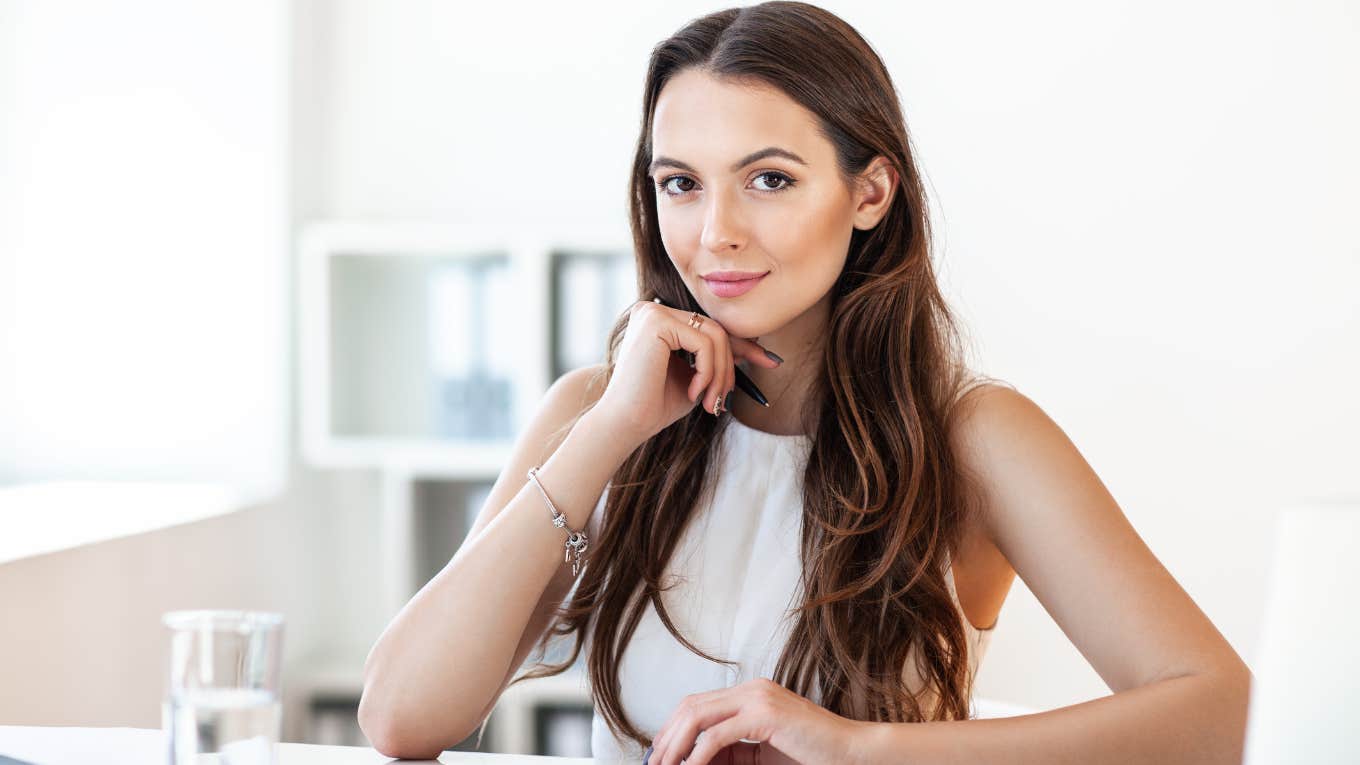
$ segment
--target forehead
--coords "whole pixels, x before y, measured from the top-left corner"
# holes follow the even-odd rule
[[[672,77],[659,94],[653,114],[652,151],[654,156],[664,155],[697,164],[707,162],[720,163],[723,167],[741,155],[772,145],[789,149],[815,164],[814,158],[824,160],[832,150],[830,143],[820,135],[816,116],[776,88],[757,82],[740,82],[718,79],[704,72],[690,68]]]

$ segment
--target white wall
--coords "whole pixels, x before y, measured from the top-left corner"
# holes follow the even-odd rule
[[[1360,492],[1360,407],[1353,396],[1360,370],[1356,285],[1360,285],[1360,236],[1346,214],[1360,208],[1357,12],[1352,4],[1278,1],[1252,3],[828,3],[879,49],[895,78],[935,200],[946,284],[972,330],[981,369],[1012,382],[1047,410],[1074,440],[1157,555],[1250,663],[1255,654],[1267,571],[1271,514],[1291,499]],[[684,22],[723,3],[494,4],[331,2],[299,4],[296,184],[299,218],[423,219],[540,227],[572,223],[623,227],[627,165],[639,119],[640,90],[648,49]],[[1006,606],[978,690],[989,697],[1044,707],[1071,703],[1109,692],[1028,591],[1018,582]],[[355,574],[339,583],[348,594],[336,615],[358,634],[382,628],[372,584]],[[350,557],[368,550],[377,522],[353,514],[337,519]]]
[[[0,300],[0,432],[0,483],[56,479],[194,480],[229,484],[251,505],[279,493],[286,478],[285,280],[288,239],[287,132],[288,8],[261,1],[196,8],[162,0],[108,4],[69,1],[7,3],[0,11],[0,124]]]

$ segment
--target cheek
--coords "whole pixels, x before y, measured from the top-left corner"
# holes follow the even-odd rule
[[[802,209],[773,225],[766,227],[762,234],[768,250],[777,254],[780,265],[787,275],[801,282],[800,286],[809,289],[827,287],[840,273],[847,253],[852,227],[851,219],[841,207],[827,204],[813,209]]]
[[[685,223],[662,213],[659,217],[659,234],[668,257],[672,263],[682,275],[686,274],[696,249],[695,236],[688,231]]]

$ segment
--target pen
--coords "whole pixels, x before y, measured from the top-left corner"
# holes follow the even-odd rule
[[[738,366],[735,370],[736,387],[749,396],[759,404],[768,408],[770,405],[765,397],[759,389]],[[684,355],[691,367],[694,365],[694,354],[688,351],[676,351]],[[664,306],[666,304],[658,297],[652,300]]]
[[[758,388],[738,366],[735,370],[736,387],[743,391],[759,404],[768,408],[770,405],[764,396]]]

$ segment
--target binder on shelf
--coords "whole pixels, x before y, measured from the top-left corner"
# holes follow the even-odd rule
[[[515,373],[514,322],[495,315],[515,306],[509,266],[504,256],[443,262],[433,268],[428,286],[430,311],[428,353],[435,393],[431,415],[438,437],[469,440],[513,439],[511,416],[512,381]]]
[[[636,299],[636,273],[631,253],[616,251],[558,251],[553,253],[552,300],[553,374],[555,378],[575,368],[602,362],[605,358],[608,336],[616,321]]]
[[[306,226],[300,240],[299,306],[300,324],[302,451],[309,464],[324,468],[386,468],[395,465],[411,472],[475,479],[494,477],[507,457],[519,425],[549,385],[546,248],[535,242],[483,227],[443,224],[323,222]]]

